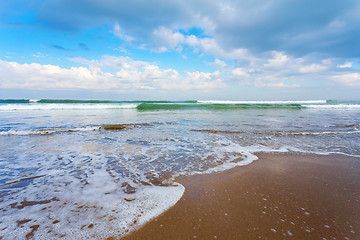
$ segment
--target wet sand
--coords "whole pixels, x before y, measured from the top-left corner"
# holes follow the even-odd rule
[[[263,154],[258,154],[260,159],[247,166],[239,167],[221,173],[183,177],[178,181],[186,187],[184,196],[175,206],[138,230],[122,239],[257,239],[360,239],[360,159],[338,155],[325,156],[313,155]]]

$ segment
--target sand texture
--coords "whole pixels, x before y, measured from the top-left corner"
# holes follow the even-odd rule
[[[123,239],[270,239],[360,239],[360,159],[338,155],[322,156],[318,155],[288,154],[258,154],[259,160],[247,166],[239,167],[219,173],[182,177],[178,181],[186,187],[184,196],[174,207]]]

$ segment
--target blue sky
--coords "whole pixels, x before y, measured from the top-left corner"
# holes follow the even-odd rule
[[[0,5],[0,98],[36,98],[106,99],[127,100],[142,99],[267,100],[334,99],[359,99],[360,81],[360,2],[356,0],[265,0],[180,0],[125,1],[121,0],[1,0]]]

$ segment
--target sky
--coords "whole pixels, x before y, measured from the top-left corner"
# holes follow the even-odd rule
[[[0,98],[22,98],[39,99],[47,98],[70,99],[138,100],[279,100],[360,99],[360,1],[354,0],[155,0],[0,0]]]

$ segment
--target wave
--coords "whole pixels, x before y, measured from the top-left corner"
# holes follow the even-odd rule
[[[248,109],[256,109],[254,108],[263,109],[276,108],[299,109],[303,108],[305,107],[299,104],[158,104],[146,103],[142,103],[137,106],[136,109],[141,111],[145,111],[168,110],[172,110],[195,109],[215,110]]]
[[[100,100],[70,100],[64,99],[66,100],[56,99],[40,99],[42,100],[37,100],[38,103],[118,103],[122,104],[131,103],[194,103],[198,102],[196,100],[178,101],[143,101],[139,100],[129,101],[120,101]]]
[[[328,135],[345,134],[355,134],[360,133],[360,130],[354,130],[352,131],[332,131],[314,132],[279,132],[279,134],[284,135],[302,136],[311,135]]]
[[[0,99],[0,103],[30,103],[30,100],[28,99]]]
[[[310,100],[288,101],[222,101],[214,100],[204,101],[196,100],[174,101],[121,101],[99,100],[81,100],[59,99],[42,99],[38,100],[28,99],[0,99],[0,111],[31,110],[49,110],[84,109],[136,109],[140,111],[175,110],[188,110],[193,109],[216,110],[230,110],[253,109],[277,109],[281,108],[286,109],[301,109],[305,108],[328,109],[360,109],[360,102],[356,101],[323,100]]]
[[[106,103],[98,104],[81,103],[65,104],[66,103],[60,104],[53,104],[47,103],[49,104],[14,104],[0,105],[0,111],[6,111],[27,110],[63,110],[76,109],[80,110],[99,109],[134,109],[136,108],[138,104],[133,103],[123,104],[104,104]]]
[[[307,100],[305,101],[199,101],[196,103],[140,103],[136,108],[137,110],[144,111],[171,110],[187,110],[194,109],[217,110],[231,110],[254,109],[303,109],[307,108],[328,109],[360,109],[360,103],[357,105],[355,101],[350,104],[346,103],[330,104],[327,103],[327,100]]]
[[[161,100],[130,100],[126,101],[112,100],[94,100],[90,99],[86,100],[68,99],[0,99],[0,103],[4,104],[9,103],[70,103],[96,103],[94,104],[103,103],[140,103],[138,104],[145,103],[186,103],[215,104],[327,104],[336,105],[341,104],[352,105],[356,105],[360,104],[360,101],[352,100],[347,101],[343,100],[277,100],[279,101],[273,100],[242,101],[220,100],[181,100],[177,101]]]
[[[323,104],[327,103],[327,100],[308,100],[290,101],[219,101],[217,100],[201,101],[199,99],[198,103],[215,104],[256,104],[254,105],[263,104],[271,104],[269,105],[276,104],[281,104],[285,105],[290,104]]]
[[[0,136],[12,136],[16,135],[18,136],[37,135],[47,135],[59,133],[67,133],[82,132],[97,131],[101,129],[101,126],[95,126],[93,127],[82,127],[70,129],[47,129],[27,130],[16,130],[0,131]]]
[[[153,124],[145,123],[139,123],[135,124],[105,124],[97,126],[90,126],[74,128],[55,128],[47,129],[25,130],[14,130],[0,131],[0,136],[12,136],[16,135],[20,136],[29,135],[48,135],[60,133],[90,132],[91,131],[120,131],[127,130],[132,128],[145,127],[151,127]],[[271,135],[288,135],[297,136],[320,135],[325,135],[348,134],[356,134],[360,132],[355,126],[353,130],[345,131],[333,131],[311,132],[285,132],[281,131],[269,132],[251,132],[251,134],[264,135],[264,134]],[[192,129],[189,131],[198,132],[208,133],[215,134],[245,134],[249,132],[244,131],[215,130],[213,129]]]
[[[311,132],[290,132],[278,131],[270,132],[272,131],[264,132],[256,132],[238,131],[226,130],[206,129],[191,129],[191,131],[198,132],[208,133],[217,134],[247,134],[247,133],[259,135],[288,135],[297,136],[318,135],[326,135],[347,134],[355,134],[360,133],[360,130],[357,129],[358,124],[354,124],[350,125],[344,125],[342,126],[349,127],[353,127],[353,130],[345,131],[331,131]]]
[[[356,100],[326,100],[326,103],[329,104],[360,104],[360,101]]]
[[[257,109],[303,109],[307,108],[314,109],[360,109],[360,105],[349,105],[345,104],[329,105],[320,105],[290,104],[226,104],[224,103],[220,104],[182,103],[176,103],[172,102],[168,103],[145,103],[140,103],[70,103],[56,103],[58,104],[48,103],[20,104],[16,103],[0,105],[0,111],[8,111],[41,110],[86,110],[109,109],[136,109],[140,111],[179,110],[189,110],[193,109],[204,110],[234,110]]]
[[[328,104],[324,105],[303,105],[308,108],[325,109],[360,109],[360,104]]]
[[[75,103],[89,103],[96,104],[107,103],[111,103],[116,104],[116,103],[120,104],[133,103],[197,103],[197,100],[174,101],[165,101],[167,100],[161,101],[163,100],[157,101],[145,101],[141,100],[125,101],[102,100],[84,100],[64,99],[42,99],[38,100],[34,99],[0,99],[0,103],[6,104],[7,103],[57,103],[59,104],[64,103],[68,104]]]
[[[131,129],[131,128],[146,127],[152,126],[153,123],[130,123],[132,124],[127,123],[125,124],[106,124],[95,126],[89,126],[74,128],[46,128],[42,129],[24,130],[14,130],[0,131],[0,136],[12,136],[16,135],[20,136],[29,135],[48,135],[60,133],[72,133],[79,132],[102,131],[119,131]]]

